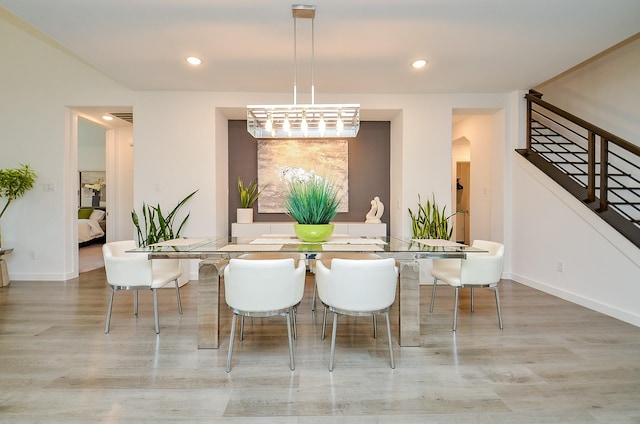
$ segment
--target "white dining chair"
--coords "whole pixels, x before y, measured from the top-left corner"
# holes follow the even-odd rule
[[[232,258],[224,269],[225,300],[233,314],[229,343],[226,371],[231,372],[232,358],[237,316],[256,317],[263,317],[281,315],[286,317],[291,370],[295,370],[295,361],[293,348],[291,315],[295,306],[299,304],[303,297],[306,273],[306,264],[302,259],[296,262],[293,258],[279,259],[246,259]]]
[[[326,267],[321,260],[316,263],[316,276],[318,296],[325,309],[325,317],[327,309],[334,313],[329,370],[333,372],[338,319],[338,315],[359,316],[370,316],[376,314],[384,314],[386,321],[391,368],[395,368],[391,335],[389,315],[389,310],[395,300],[398,276],[398,269],[393,258],[377,259],[346,259],[336,258],[331,260],[331,268]],[[324,336],[326,319],[324,319],[322,332]]]
[[[457,320],[459,297],[459,290],[463,288],[471,288],[471,312],[474,312],[474,288],[489,288],[494,290],[499,324],[499,328],[503,330],[503,323],[501,313],[498,286],[503,269],[504,245],[493,241],[475,240],[471,245],[487,252],[468,252],[466,259],[434,259],[431,274],[433,278],[433,284],[430,311],[433,312],[436,290],[438,281],[442,281],[455,289],[454,304],[453,331],[457,330]]]
[[[315,264],[319,261],[323,261],[325,267],[330,268],[331,266],[331,260],[335,258],[348,259],[356,260],[357,259],[381,259],[382,257],[374,253],[354,252],[321,252],[316,255],[314,260],[310,261],[309,268],[312,273],[315,273]],[[311,311],[316,312],[317,286],[317,282],[314,281],[314,287],[312,295],[312,306]]]
[[[307,261],[307,257],[305,253],[283,252],[253,252],[251,253],[246,253],[238,256],[239,259],[261,260],[270,259],[283,259],[290,258],[294,259],[296,263],[300,260]],[[297,304],[293,309],[292,319],[294,340],[297,339]],[[240,340],[242,341],[244,337],[244,331],[245,317],[241,315],[240,328]]]
[[[165,259],[149,260],[146,253],[133,253],[128,251],[137,248],[134,239],[105,243],[102,248],[107,281],[111,288],[105,329],[105,333],[109,334],[114,295],[116,291],[125,290],[134,290],[134,315],[138,315],[138,289],[147,289],[153,292],[154,314],[155,330],[156,334],[160,333],[159,322],[157,290],[172,282],[175,284],[176,294],[179,313],[182,314],[182,310],[179,284],[178,280],[181,275],[178,259]]]

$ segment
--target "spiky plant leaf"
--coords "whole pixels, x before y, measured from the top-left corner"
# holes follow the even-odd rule
[[[436,202],[435,195],[432,193],[432,198],[427,200],[423,205],[420,195],[418,195],[418,207],[415,214],[409,207],[409,213],[412,223],[412,238],[419,239],[440,239],[451,240],[453,229],[450,225],[450,218],[458,213],[457,212],[447,216],[445,205],[440,209]]]
[[[187,214],[178,227],[177,231],[174,231],[174,220],[177,213],[184,205],[198,190],[196,190],[187,196],[182,200],[167,214],[163,213],[160,204],[153,206],[143,203],[142,208],[142,213],[144,220],[144,225],[140,224],[138,215],[135,210],[132,213],[132,219],[137,233],[138,245],[142,247],[163,241],[181,237],[180,233],[191,213]]]
[[[241,208],[251,208],[258,199],[266,187],[266,185],[262,190],[258,191],[258,183],[257,179],[255,179],[245,186],[241,178],[239,176],[237,185],[240,198]]]

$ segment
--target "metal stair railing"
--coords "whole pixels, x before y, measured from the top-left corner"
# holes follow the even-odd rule
[[[522,155],[571,193],[636,245],[640,248],[640,147],[633,144],[542,100],[542,94],[533,89],[525,96],[527,103],[527,142],[526,149],[515,149]]]

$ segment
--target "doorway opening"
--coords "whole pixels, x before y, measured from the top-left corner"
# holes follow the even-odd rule
[[[470,244],[470,224],[469,220],[470,212],[470,198],[469,193],[471,188],[470,173],[470,161],[456,161],[456,189],[455,210],[457,213],[455,223],[456,242],[464,244]]]
[[[470,142],[465,136],[452,141],[452,162],[453,178],[455,182],[452,191],[453,209],[456,213],[453,218],[454,224],[454,229],[453,240],[463,244],[470,244],[470,224],[469,220],[470,212],[471,172],[471,147]]]
[[[130,218],[130,213],[133,208],[133,113],[131,107],[76,107],[71,110],[72,124],[70,157],[75,169],[70,169],[71,186],[69,204],[77,206],[72,209],[74,221],[73,239],[69,241],[77,248],[70,250],[72,267],[71,276],[103,266],[101,245],[105,242],[130,238],[133,233],[133,225]],[[80,219],[81,209],[85,209],[83,214],[95,219],[96,223],[91,223],[96,231],[86,240],[80,237]],[[111,118],[105,121],[104,116]]]
[[[505,118],[503,109],[454,109],[452,125],[451,202],[455,211],[461,211],[455,215],[453,240],[470,245],[474,240],[503,240],[502,223],[504,219],[504,177]]]
[[[107,194],[109,186],[109,182],[106,177],[106,141],[107,129],[79,116],[77,128],[78,176],[79,185],[78,190],[78,272],[80,273],[103,267],[101,247],[106,240],[107,220],[106,210],[108,201]]]

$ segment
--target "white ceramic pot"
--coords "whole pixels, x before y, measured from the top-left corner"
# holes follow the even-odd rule
[[[237,211],[237,223],[253,223],[253,208],[238,208]]]

